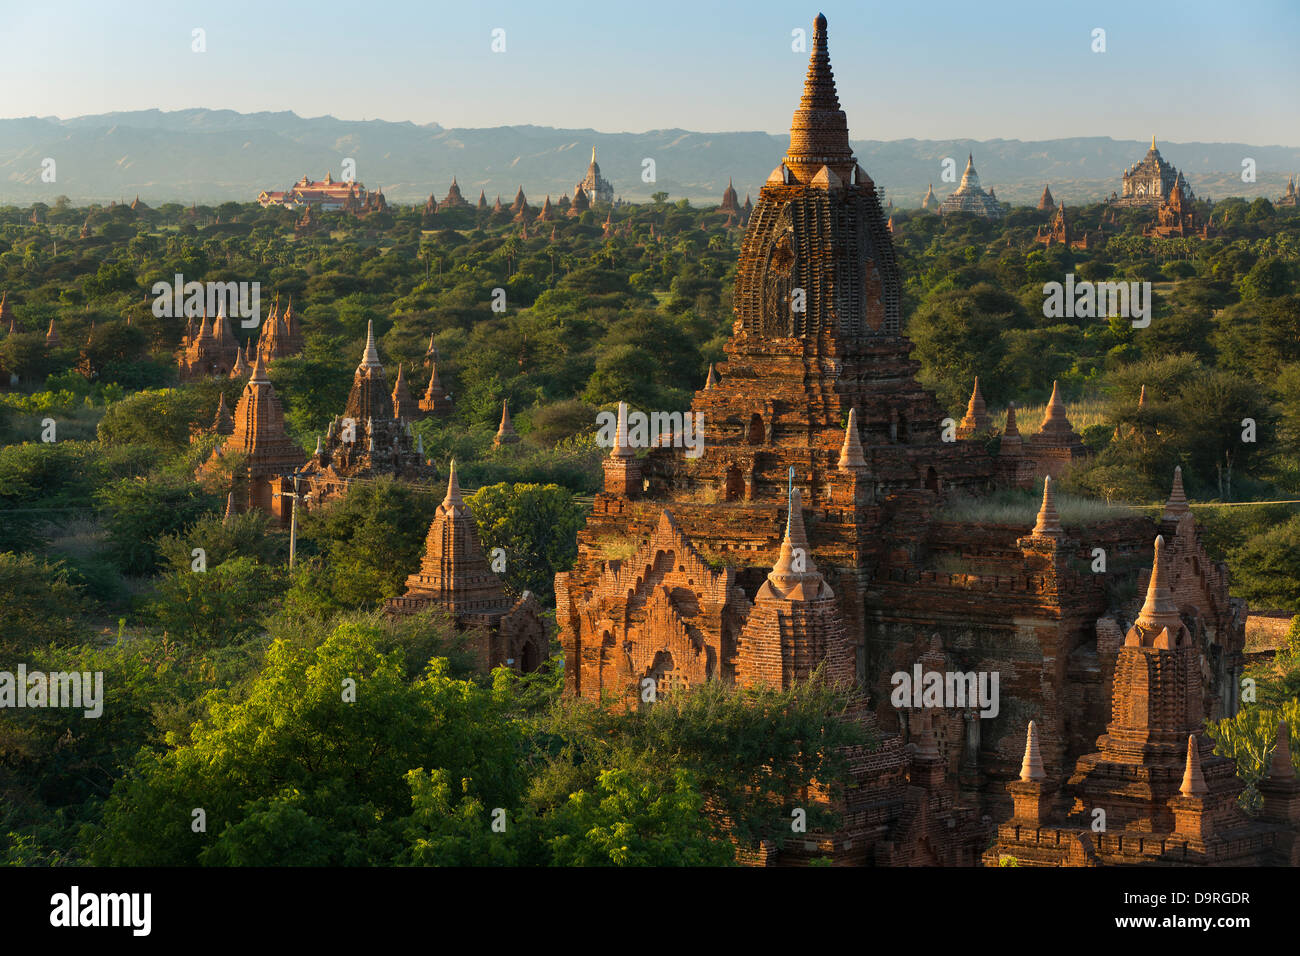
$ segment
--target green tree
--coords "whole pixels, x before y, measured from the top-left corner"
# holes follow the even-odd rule
[[[86,630],[82,617],[87,609],[87,603],[80,589],[69,582],[67,569],[59,563],[51,563],[36,556],[0,552],[0,653],[6,661],[42,644],[68,642],[85,636]]]
[[[217,647],[247,639],[260,631],[262,618],[269,613],[269,603],[284,590],[283,572],[277,568],[259,564],[247,557],[231,557],[202,571],[186,569],[173,571],[158,580],[154,597],[147,606],[147,613],[170,635],[198,647]]]
[[[214,496],[206,495],[196,483],[160,472],[146,481],[142,478],[122,479],[104,486],[95,493],[94,500],[106,532],[107,553],[123,573],[131,575],[150,574],[157,568],[160,560],[159,539],[166,535],[178,533],[189,527],[204,514],[216,510],[218,502]]]
[[[571,568],[577,555],[577,532],[585,521],[585,510],[574,501],[571,493],[556,485],[499,483],[481,488],[467,499],[475,518],[481,543],[488,553],[497,548],[503,549],[505,556],[505,580],[513,592],[532,591],[542,603],[552,602],[554,594],[554,576],[559,571]]]
[[[504,718],[504,703],[487,688],[448,677],[445,662],[434,660],[421,680],[407,681],[401,652],[381,653],[378,627],[344,623],[317,647],[303,648],[278,639],[267,652],[265,666],[241,700],[218,693],[186,742],[163,753],[143,751],[132,772],[116,786],[105,808],[102,829],[82,833],[91,860],[104,865],[194,865],[356,865],[393,863],[402,851],[412,801],[408,773],[419,768],[444,769],[449,780],[473,780],[472,796],[488,807],[518,806],[521,791],[520,728]],[[205,810],[207,832],[195,832],[191,825],[196,806]]]
[[[426,536],[439,500],[432,490],[385,478],[371,483],[351,484],[346,495],[328,508],[309,512],[301,521],[301,537],[326,558],[323,577],[315,580],[314,587],[325,586],[329,597],[340,609],[372,606],[400,593],[406,578],[418,568]]]

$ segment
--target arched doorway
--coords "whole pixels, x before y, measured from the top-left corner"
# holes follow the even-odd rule
[[[725,484],[725,501],[732,501],[740,500],[744,496],[745,488],[745,482],[741,469],[734,465],[727,469]]]

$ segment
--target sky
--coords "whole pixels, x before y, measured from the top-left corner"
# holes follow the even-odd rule
[[[853,139],[1046,139],[1082,136],[1300,146],[1299,2],[1293,0],[1157,3],[1021,0],[791,3],[663,0],[539,0],[457,3],[428,0],[279,2],[240,0],[0,0],[0,88],[6,89],[0,116],[71,116],[117,111],[206,107],[476,127],[527,124],[614,132],[677,128],[702,131],[787,130],[808,57],[792,49],[795,29],[808,32],[819,8],[828,17],[831,60]],[[492,52],[493,30],[504,30],[504,52]],[[1105,52],[1093,52],[1096,29],[1105,30]],[[194,30],[204,30],[205,52],[194,52]]]

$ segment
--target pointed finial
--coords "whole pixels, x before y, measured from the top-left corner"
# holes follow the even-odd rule
[[[842,447],[838,465],[839,471],[853,471],[862,470],[867,468],[858,428],[856,408],[851,406],[846,427],[845,437]]]
[[[1164,551],[1166,544],[1162,534],[1155,538],[1153,565],[1144,602],[1136,621],[1126,638],[1126,643],[1146,643],[1147,636],[1154,635],[1159,641],[1159,632],[1167,631],[1172,638],[1166,638],[1167,646],[1172,647],[1183,627],[1180,615],[1172,595]]]
[[[618,458],[629,458],[634,457],[634,451],[628,443],[627,432],[627,425],[628,407],[626,402],[619,402],[617,414],[616,432],[613,447],[611,451],[611,457]]]
[[[1038,729],[1035,721],[1030,720],[1028,727],[1025,750],[1019,779],[1026,782],[1031,781],[1044,780],[1046,775],[1040,752]]]
[[[315,456],[320,456],[322,453],[322,437],[318,434],[316,443],[315,452],[314,451]]]
[[[714,364],[710,363],[708,374],[706,380],[705,389],[711,389],[717,386]]]
[[[1035,537],[1063,537],[1064,533],[1056,506],[1055,495],[1052,478],[1048,475],[1044,480],[1044,488],[1041,506],[1037,516],[1037,521],[1031,535]]]
[[[269,384],[264,361],[263,354],[259,351],[257,354],[250,378],[249,384]]]
[[[451,507],[463,505],[460,488],[457,475],[455,458],[450,461],[448,487],[445,498],[442,503],[444,507]]]
[[[1176,466],[1175,469],[1171,493],[1166,503],[1162,520],[1177,520],[1183,515],[1190,511],[1190,507],[1184,491],[1182,477],[1181,466]]]
[[[373,320],[369,320],[367,327],[367,339],[360,367],[369,368],[378,368],[382,367],[379,358],[373,332]]]
[[[1195,734],[1188,736],[1187,753],[1185,771],[1179,792],[1184,796],[1204,796],[1209,792],[1202,772],[1200,758]]]

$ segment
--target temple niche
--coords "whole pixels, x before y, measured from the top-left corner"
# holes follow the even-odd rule
[[[1087,453],[1055,388],[1039,432],[1022,439],[1011,406],[996,456],[988,452],[989,416],[977,386],[958,440],[942,425],[948,414],[915,378],[919,367],[900,328],[900,278],[884,210],[872,178],[854,159],[828,56],[825,18],[817,17],[803,95],[792,119],[789,151],[761,188],[742,243],[736,277],[732,336],[691,403],[707,439],[692,454],[666,429],[641,458],[627,445],[624,414],[571,569],[555,577],[566,696],[644,707],[643,688],[670,695],[702,681],[785,687],[820,663],[852,702],[852,716],[878,731],[878,746],[854,756],[841,831],[808,835],[802,846],[742,848],[741,858],[755,863],[801,863],[818,856],[840,863],[978,865],[1000,822],[1013,817],[1028,720],[1033,720],[1044,779],[1061,786],[1104,731],[1117,655],[1133,613],[1124,596],[1141,593],[1157,533],[1167,537],[1179,617],[1193,637],[1186,654],[1198,660],[1203,717],[1233,715],[1243,654],[1244,612],[1171,494],[1171,525],[1125,513],[1081,516],[1057,496],[1054,482]],[[1001,675],[995,708],[966,699],[895,705],[891,678],[919,667],[942,674]],[[972,520],[962,503],[1018,488],[1027,512]],[[1106,573],[1090,569],[1097,546],[1111,556]]]

